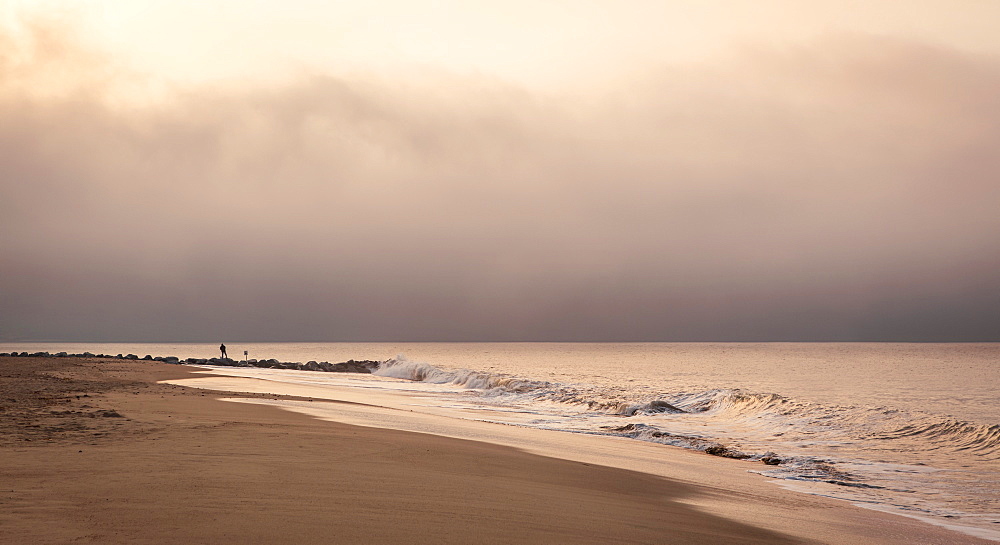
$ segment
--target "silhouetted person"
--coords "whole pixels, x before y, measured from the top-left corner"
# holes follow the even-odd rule
[[[225,344],[220,344],[220,349],[223,360],[224,359],[228,358],[228,357]]]

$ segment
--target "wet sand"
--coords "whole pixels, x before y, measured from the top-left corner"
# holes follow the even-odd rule
[[[218,401],[235,395],[156,383],[194,376],[188,367],[158,363],[74,358],[0,358],[0,543],[610,543],[807,543],[991,543],[904,518],[860,509],[841,502],[787,492],[762,480],[740,479],[731,486],[716,474],[728,461],[665,446],[664,456],[677,457],[678,479],[531,454],[503,446],[423,434],[337,424],[266,406]]]

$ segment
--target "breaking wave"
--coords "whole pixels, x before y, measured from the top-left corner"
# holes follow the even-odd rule
[[[554,386],[550,383],[533,381],[502,375],[464,369],[454,370],[444,370],[429,364],[409,360],[404,356],[400,355],[395,358],[384,361],[372,374],[387,377],[438,384],[450,384],[464,388],[484,390],[495,393],[520,393],[538,390]]]
[[[752,459],[779,458],[764,447],[773,442],[791,443],[806,441],[861,445],[870,450],[941,450],[970,454],[984,460],[1000,460],[1000,425],[975,424],[929,413],[913,413],[881,407],[827,406],[795,400],[773,393],[757,393],[734,389],[714,389],[692,392],[649,392],[532,380],[503,374],[463,369],[444,369],[400,356],[381,363],[372,374],[414,381],[452,385],[470,390],[491,403],[529,407],[542,403],[557,404],[571,409],[613,417],[646,418],[651,420],[619,426],[604,426],[600,432],[700,450],[713,449],[728,457]],[[743,440],[729,439],[730,444],[724,447],[715,438],[676,432],[706,421],[736,425],[745,432]],[[787,464],[795,457],[785,457]],[[839,475],[838,480],[850,481]]]
[[[864,504],[883,505],[916,515],[976,521],[980,528],[997,524],[996,479],[988,476],[1000,458],[1000,426],[967,422],[939,413],[874,406],[813,403],[774,393],[721,388],[686,391],[660,391],[626,381],[601,386],[532,380],[494,372],[444,369],[399,357],[382,363],[374,374],[411,380],[453,385],[464,389],[464,400],[487,408],[485,419],[529,427],[612,436],[684,448],[746,462],[748,471],[820,493]],[[518,415],[506,421],[496,413]]]

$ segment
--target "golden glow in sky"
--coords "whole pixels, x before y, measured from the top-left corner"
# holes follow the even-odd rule
[[[923,0],[873,2],[776,0],[636,0],[623,2],[579,0],[469,2],[464,0],[335,2],[315,0],[282,1],[158,0],[7,0],[0,15],[10,28],[24,16],[39,16],[71,23],[85,40],[136,70],[171,82],[188,83],[249,78],[259,81],[313,71],[341,75],[361,72],[390,75],[440,70],[493,77],[531,87],[612,86],[614,79],[664,63],[700,61],[745,44],[789,45],[833,33],[868,33],[923,40],[974,51],[1000,51],[1000,36],[994,23],[1000,19],[1000,3],[985,1],[947,2]]]

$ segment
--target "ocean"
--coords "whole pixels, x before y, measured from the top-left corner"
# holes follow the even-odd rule
[[[288,394],[298,387],[330,392],[329,396],[415,412],[456,422],[492,422],[520,428],[555,430],[579,436],[622,437],[622,445],[664,444],[741,459],[749,471],[803,492],[840,498],[862,506],[912,516],[1000,542],[1000,344],[792,343],[227,343],[229,357],[301,362],[375,359],[383,362],[374,375],[247,368],[219,368],[216,372],[257,379],[257,390]],[[218,356],[218,344],[0,343],[0,351],[83,352],[208,358]],[[406,424],[400,415],[356,408],[338,418],[354,423],[436,432],[437,428],[424,424]],[[462,426],[452,425],[439,432],[463,437]],[[234,382],[231,390],[246,390],[246,382]],[[205,386],[226,390],[225,380]]]

